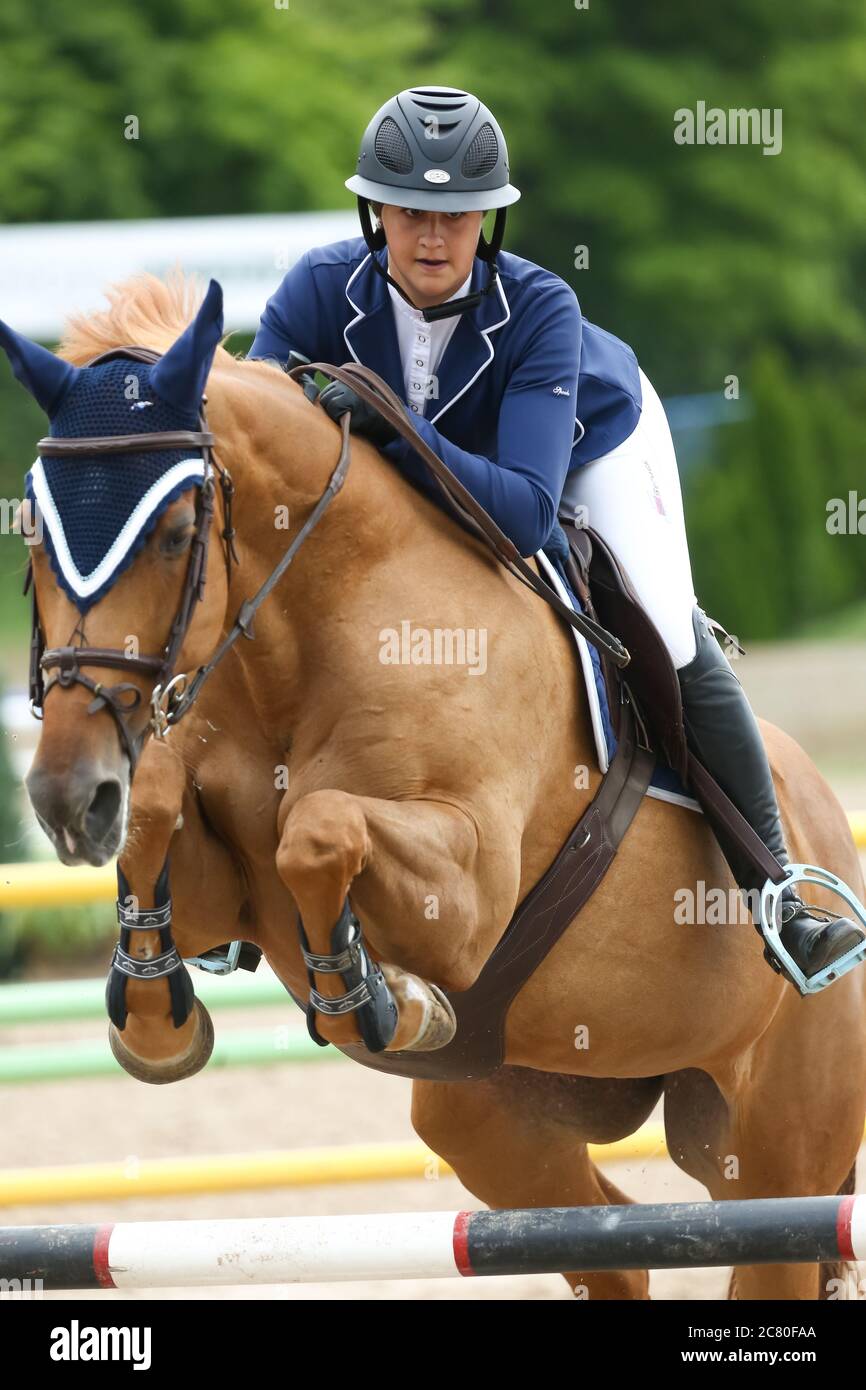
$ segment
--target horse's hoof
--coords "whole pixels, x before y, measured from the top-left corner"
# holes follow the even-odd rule
[[[112,1053],[122,1068],[135,1079],[150,1084],[165,1084],[185,1079],[196,1074],[206,1065],[212,1053],[214,1044],[214,1032],[212,1020],[207,1010],[199,999],[195,997],[194,1004],[197,1026],[191,1043],[180,1055],[162,1060],[152,1060],[141,1057],[130,1050],[123,1041],[122,1035],[112,1023],[109,1027],[109,1041]]]
[[[423,1042],[415,1045],[426,1050],[434,1050],[445,1046],[453,1040],[457,1030],[457,1021],[455,1013],[447,997],[439,987],[430,982],[425,982],[434,997],[431,1003],[430,1018]]]
[[[432,1051],[444,1047],[452,1041],[457,1031],[457,1022],[455,1013],[448,999],[439,987],[428,981],[424,981],[423,986],[427,994],[424,1011],[420,1027],[414,1039],[402,1045],[400,1051]]]

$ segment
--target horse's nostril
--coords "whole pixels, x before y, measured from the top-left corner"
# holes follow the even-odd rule
[[[115,779],[107,779],[98,785],[84,818],[84,828],[88,836],[97,843],[101,841],[113,825],[121,805],[122,792],[120,782]]]

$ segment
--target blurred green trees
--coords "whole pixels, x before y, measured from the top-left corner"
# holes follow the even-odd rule
[[[754,639],[782,635],[866,593],[866,516],[862,533],[849,529],[839,534],[828,527],[828,506],[834,498],[844,503],[847,517],[849,492],[866,499],[866,471],[863,460],[863,379],[855,375],[832,382],[824,373],[796,373],[778,352],[766,349],[755,356],[746,374],[752,409],[747,421],[719,429],[714,436],[714,458],[691,479],[689,490],[689,535],[699,601],[734,633]]]
[[[84,8],[43,0],[38,27],[26,0],[5,0],[0,17],[0,206],[7,222],[318,209],[353,206],[342,180],[353,170],[360,134],[379,103],[404,86],[432,83],[468,87],[493,107],[509,140],[512,176],[524,195],[510,213],[508,247],[559,272],[575,288],[586,315],[630,343],[662,394],[722,390],[726,376],[737,374],[755,409],[749,422],[717,431],[703,467],[684,479],[697,586],[701,598],[744,636],[777,634],[864,593],[863,537],[827,537],[823,522],[827,500],[866,483],[862,445],[866,347],[866,6],[858,0],[728,0],[721,6],[623,1],[514,0],[392,0],[385,11],[358,0],[315,6],[305,0],[156,1]],[[679,146],[673,139],[675,112],[700,102],[722,107],[779,109],[784,143],[775,157],[755,145]],[[5,362],[0,365],[0,484],[7,495],[19,489],[42,419],[21,393],[12,394]],[[576,247],[588,247],[589,268],[575,268]],[[124,138],[129,116],[138,119],[138,139]]]

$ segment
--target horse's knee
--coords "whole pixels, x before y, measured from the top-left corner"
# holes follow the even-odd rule
[[[140,876],[147,882],[158,874],[164,860],[166,851],[182,815],[187,774],[185,765],[176,751],[152,740],[146,746],[131,786],[128,835],[121,856],[131,850]],[[129,879],[134,892],[136,888]]]
[[[283,827],[276,859],[278,874],[289,887],[312,877],[336,875],[350,882],[363,868],[369,854],[369,840],[364,813],[354,797],[339,790],[323,790],[306,795],[293,805]]]

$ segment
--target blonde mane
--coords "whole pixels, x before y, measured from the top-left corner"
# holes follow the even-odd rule
[[[198,276],[186,274],[177,266],[163,279],[149,273],[140,273],[104,291],[110,304],[108,310],[70,316],[58,350],[65,359],[80,366],[104,352],[121,345],[134,345],[165,351],[192,320],[203,297],[204,288]],[[226,351],[220,347],[217,353]]]

